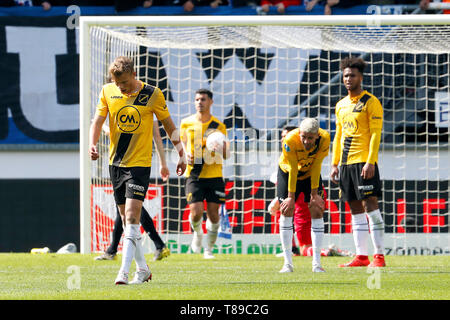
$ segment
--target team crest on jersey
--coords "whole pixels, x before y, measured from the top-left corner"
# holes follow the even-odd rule
[[[149,95],[147,94],[142,94],[142,93],[137,97],[137,101],[141,104],[139,105],[145,105],[147,104],[149,99]]]
[[[122,132],[129,133],[136,131],[139,127],[141,123],[141,116],[137,108],[133,106],[129,105],[127,105],[119,110],[116,117],[117,124],[119,128]]]
[[[353,110],[353,112],[361,112],[363,109],[365,105],[365,102],[364,102],[360,100],[361,101],[358,101]]]

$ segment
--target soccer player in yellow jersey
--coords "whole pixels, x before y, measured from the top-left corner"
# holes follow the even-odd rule
[[[146,262],[142,246],[140,242],[141,238],[139,221],[142,207],[149,183],[152,155],[153,120],[154,114],[162,123],[173,144],[177,149],[180,157],[177,167],[177,174],[182,175],[187,167],[182,146],[178,137],[176,127],[171,118],[163,95],[160,89],[144,83],[136,78],[133,61],[129,58],[121,56],[115,59],[108,69],[113,82],[104,85],[101,91],[97,108],[90,130],[90,144],[89,153],[92,160],[97,160],[99,156],[97,145],[102,128],[107,116],[109,117],[110,144],[109,151],[109,167],[111,180],[114,191],[114,197],[125,227],[122,255],[122,264],[116,279],[115,284],[128,284],[128,275],[131,264],[134,258],[136,263],[136,274],[130,284],[142,283],[151,279],[151,272]]]
[[[324,225],[323,216],[325,205],[323,198],[323,190],[321,178],[321,168],[323,160],[329,153],[330,141],[330,136],[328,132],[320,128],[317,120],[312,118],[305,118],[300,124],[299,128],[290,131],[284,139],[282,150],[279,160],[279,165],[277,177],[277,196],[280,203],[280,235],[284,257],[284,264],[279,273],[293,272],[292,253],[293,225],[293,217],[295,205],[298,197],[303,194],[304,200],[308,205],[311,216],[311,232],[313,252],[312,272],[324,272],[320,262],[320,254],[324,231]]]
[[[191,244],[191,248],[194,253],[200,253],[202,248],[202,242],[203,234],[202,227],[204,207],[204,200],[206,200],[207,206],[206,211],[207,219],[206,223],[207,237],[207,243],[204,252],[204,259],[210,259],[214,258],[212,251],[216,241],[220,224],[219,209],[220,205],[225,202],[225,185],[222,170],[222,161],[229,157],[229,146],[225,140],[222,145],[216,144],[212,152],[205,147],[207,137],[211,133],[217,131],[222,132],[226,137],[226,126],[211,114],[211,107],[213,103],[213,95],[211,91],[207,89],[198,89],[195,94],[195,103],[196,113],[182,120],[180,127],[181,137],[187,156],[186,185],[185,190],[190,210],[189,220],[193,231],[193,239]]]
[[[336,133],[333,144],[331,179],[335,184],[339,183],[341,198],[349,203],[352,216],[352,228],[356,251],[356,256],[350,263],[339,265],[343,267],[353,267],[362,266],[385,267],[383,238],[384,234],[384,222],[378,207],[378,198],[381,194],[381,184],[377,162],[383,121],[383,109],[378,99],[367,91],[362,89],[363,74],[366,64],[361,58],[349,57],[341,60],[341,68],[343,72],[343,82],[349,94],[336,104]],[[369,262],[367,245],[369,233],[369,229],[375,252],[373,261]]]

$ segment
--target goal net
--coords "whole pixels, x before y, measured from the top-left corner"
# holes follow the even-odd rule
[[[333,138],[335,133],[335,104],[346,95],[339,66],[341,59],[350,55],[362,57],[368,64],[363,83],[364,88],[379,98],[384,108],[384,123],[379,155],[379,163],[383,189],[380,206],[385,222],[385,238],[386,254],[407,255],[449,254],[449,181],[450,163],[449,138],[450,16],[359,16],[229,17],[82,17],[80,21],[81,47],[81,106],[80,154],[81,158],[81,252],[103,251],[109,243],[116,213],[108,171],[108,138],[102,135],[99,145],[101,155],[99,161],[90,161],[88,154],[88,131],[102,85],[107,81],[107,67],[117,56],[126,55],[134,58],[138,79],[161,89],[166,98],[169,111],[178,128],[183,118],[195,113],[193,101],[196,89],[209,87],[214,95],[213,114],[226,124],[232,155],[223,165],[226,184],[226,202],[222,209],[222,229],[214,250],[218,253],[275,253],[281,250],[277,216],[269,215],[267,207],[275,195],[274,174],[280,152],[280,132],[285,125],[297,126],[303,117],[318,117],[322,128],[328,130]],[[192,235],[188,219],[189,213],[184,191],[185,178],[174,174],[178,156],[165,133],[161,130],[171,176],[166,183],[159,178],[159,157],[153,156],[151,183],[144,205],[153,217],[160,235],[174,253],[188,253]],[[338,200],[338,187],[329,181],[331,151],[324,161],[322,175],[327,193],[324,246],[334,244],[342,249],[354,251],[349,205]]]

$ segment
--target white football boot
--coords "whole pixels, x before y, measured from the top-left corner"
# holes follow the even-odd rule
[[[119,272],[116,278],[115,283],[117,285],[127,285],[128,283],[128,273],[127,273],[120,271]]]
[[[140,284],[148,281],[152,279],[152,274],[149,268],[147,266],[147,270],[138,270],[136,271],[133,279],[129,284]]]
[[[202,241],[203,235],[202,233],[198,233],[194,231],[193,235],[193,239],[191,243],[191,249],[193,253],[201,253],[202,245]]]
[[[282,268],[279,272],[280,273],[292,273],[293,271],[293,265],[289,264],[284,264]]]

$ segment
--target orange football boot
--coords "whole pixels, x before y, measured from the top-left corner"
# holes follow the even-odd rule
[[[370,263],[368,256],[358,255],[353,259],[353,260],[345,264],[342,264],[338,266],[340,267],[365,267],[369,265]]]
[[[386,265],[385,261],[384,256],[383,254],[375,254],[373,258],[373,260],[369,265],[369,267],[385,267]]]

